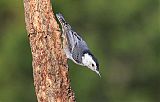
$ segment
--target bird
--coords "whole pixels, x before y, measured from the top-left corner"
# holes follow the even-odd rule
[[[57,13],[56,16],[61,25],[62,36],[63,40],[63,48],[67,58],[71,60],[75,63],[82,66],[85,66],[95,72],[101,77],[99,70],[99,64],[97,59],[96,58],[91,52],[86,43],[78,33],[74,31],[70,25],[65,20],[62,14],[61,13]]]

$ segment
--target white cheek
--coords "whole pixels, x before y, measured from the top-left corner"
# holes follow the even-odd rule
[[[85,57],[82,57],[82,62],[86,67],[88,64],[88,62]]]
[[[83,62],[84,66],[87,66],[91,68],[91,64],[92,66],[91,62],[92,64],[91,60],[92,61],[91,55],[90,57],[88,54],[85,54],[82,58],[82,64]]]

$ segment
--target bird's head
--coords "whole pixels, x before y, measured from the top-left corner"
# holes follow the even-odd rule
[[[99,65],[97,59],[89,52],[85,52],[82,57],[82,62],[84,66],[86,66],[93,71],[94,71],[101,77],[100,73],[99,72]]]

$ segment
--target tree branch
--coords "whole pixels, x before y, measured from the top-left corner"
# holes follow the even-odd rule
[[[71,89],[70,84],[70,80],[68,79],[68,75],[67,60],[63,51],[61,47],[60,30],[58,25],[53,14],[52,7],[50,3],[50,0],[24,0],[25,17],[26,27],[28,33],[28,37],[29,37],[32,55],[33,61],[32,60],[33,70],[34,84],[38,102],[75,102],[75,99],[73,91]]]

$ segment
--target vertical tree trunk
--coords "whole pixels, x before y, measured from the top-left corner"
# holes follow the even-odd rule
[[[71,89],[70,84],[70,80],[68,79],[68,75],[67,60],[63,51],[62,52],[59,27],[57,23],[53,14],[52,7],[50,3],[50,0],[24,0],[25,17],[26,27],[28,33],[28,37],[29,37],[32,55],[33,61],[32,60],[33,70],[34,84],[38,102],[75,102],[75,99],[73,91]]]

